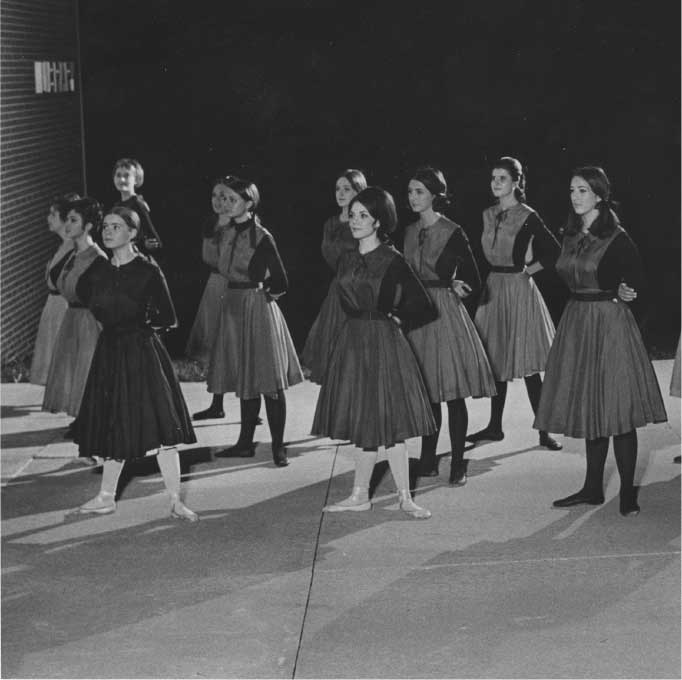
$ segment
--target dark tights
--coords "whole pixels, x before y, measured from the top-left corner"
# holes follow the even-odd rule
[[[284,431],[286,420],[286,400],[283,390],[278,390],[276,398],[265,396],[266,412],[271,433],[273,450],[280,448],[283,444]],[[256,426],[260,411],[261,401],[260,397],[240,400],[241,420],[241,427],[239,439],[239,445],[252,446]]]
[[[620,490],[621,509],[634,501],[634,478],[637,458],[638,444],[636,429],[627,433],[613,436],[614,452],[621,483]],[[601,437],[596,439],[586,439],[586,475],[583,490],[587,495],[603,499],[603,475],[609,444],[609,437]]]
[[[508,382],[495,382],[496,386],[497,394],[491,398],[491,414],[488,429],[498,432],[502,432],[502,421],[507,392]],[[525,376],[524,380],[532,409],[534,414],[536,413],[539,405],[542,386],[542,382],[539,372],[526,377]]]
[[[463,460],[464,449],[468,423],[468,412],[464,398],[447,401],[449,424],[449,431],[452,455],[452,464],[460,464]],[[436,453],[438,438],[442,423],[441,403],[432,403],[431,406],[436,423],[437,429],[435,433],[422,438],[421,461],[422,465],[433,469],[436,464]]]

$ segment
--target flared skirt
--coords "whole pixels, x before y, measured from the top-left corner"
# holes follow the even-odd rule
[[[495,381],[488,359],[477,331],[464,305],[454,293],[445,288],[432,288],[429,292],[438,310],[438,319],[408,333],[407,337],[414,351],[432,403],[439,403],[458,398],[475,397],[489,397],[496,394]]]
[[[548,359],[538,411],[533,425],[536,429],[564,434],[571,437],[591,439],[623,434],[649,423],[665,422],[667,418],[658,382],[634,317],[625,303],[610,301],[587,302],[571,300],[566,306]]]
[[[523,273],[508,274],[491,272],[488,277],[481,301],[476,312],[474,321],[489,360],[496,381],[502,382],[525,377],[544,370],[548,355],[555,333],[555,327],[541,294],[532,278]]]
[[[267,300],[266,295],[262,290],[250,289],[246,290],[228,289],[222,301],[216,338],[212,346],[207,378],[208,391],[214,394],[233,392],[241,399],[252,399],[262,394],[270,395],[304,381],[301,367],[285,320],[276,302]]]
[[[170,358],[160,339],[147,328],[123,333],[103,331],[99,340],[86,386],[75,438],[81,456],[97,456],[107,459],[129,460],[142,457],[149,451],[165,446],[196,443],[196,438],[186,404]]]
[[[91,312],[85,308],[70,308],[65,312],[54,347],[45,389],[42,408],[47,411],[56,412],[64,412],[74,417],[78,415],[90,367],[100,333],[101,327]]]
[[[30,382],[39,385],[45,385],[47,381],[50,365],[61,325],[68,306],[67,301],[60,295],[49,295],[43,308],[39,323],[30,370]]]
[[[428,393],[412,349],[403,334],[391,321],[348,319],[340,329],[338,340],[333,349],[324,381],[320,389],[311,431],[313,435],[348,441],[361,448],[390,447],[406,439],[433,434],[436,429]]]
[[[339,297],[338,282],[334,279],[322,304],[319,313],[312,326],[306,340],[301,358],[304,366],[310,370],[309,380],[318,384],[322,384],[329,360],[340,329],[346,319],[346,315],[341,306]]]
[[[222,299],[227,290],[227,279],[219,274],[211,273],[208,279],[201,298],[195,319],[188,338],[185,353],[188,358],[204,362],[208,362],[210,356],[212,345],[216,337],[219,320]]]

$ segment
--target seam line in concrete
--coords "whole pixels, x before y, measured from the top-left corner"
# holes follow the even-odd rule
[[[311,598],[320,540],[321,531],[324,518],[324,512],[320,512],[320,516],[315,541],[307,596],[302,619],[297,648],[292,671],[292,680],[296,677],[296,673],[299,657],[301,650],[304,631]],[[332,481],[334,477],[334,471],[339,451],[339,447],[337,444],[335,451],[329,476],[323,505],[327,505]]]

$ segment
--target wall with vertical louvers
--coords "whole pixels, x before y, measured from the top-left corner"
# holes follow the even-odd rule
[[[46,217],[52,195],[73,191],[83,192],[84,175],[82,165],[80,96],[77,75],[75,92],[36,93],[34,62],[74,62],[78,71],[77,0],[0,0],[0,282],[1,350],[3,362],[21,359],[31,354],[41,310],[46,298],[44,278],[45,265],[58,245],[57,237],[47,231]]]

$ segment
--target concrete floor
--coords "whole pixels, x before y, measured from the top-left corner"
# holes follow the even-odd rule
[[[41,412],[42,388],[24,384],[2,386],[2,677],[72,678],[366,678],[680,678],[680,466],[672,462],[680,450],[680,401],[665,396],[670,422],[639,430],[640,452],[637,477],[642,514],[625,520],[618,512],[618,476],[610,454],[605,477],[605,505],[554,510],[551,501],[579,489],[585,472],[583,442],[565,438],[561,453],[539,449],[522,380],[510,384],[505,415],[506,440],[469,450],[469,483],[460,489],[447,486],[448,457],[443,460],[440,479],[420,481],[416,500],[434,513],[429,521],[410,520],[398,510],[389,473],[379,480],[371,512],[325,515],[321,507],[348,494],[352,483],[351,447],[308,436],[318,388],[307,382],[287,392],[290,467],[279,470],[271,462],[267,424],[257,428],[259,445],[255,459],[213,460],[211,451],[237,440],[239,401],[226,397],[226,419],[198,424],[199,444],[181,451],[186,502],[202,516],[197,525],[173,521],[154,459],[134,465],[119,487],[119,507],[114,515],[65,521],[65,511],[96,495],[101,475],[74,460],[75,446],[61,438],[69,417]],[[487,424],[488,400],[468,400],[471,432]],[[184,383],[183,389],[192,411],[208,405],[204,384]],[[667,390],[672,361],[654,362],[664,394]],[[445,426],[438,452],[449,451]]]

